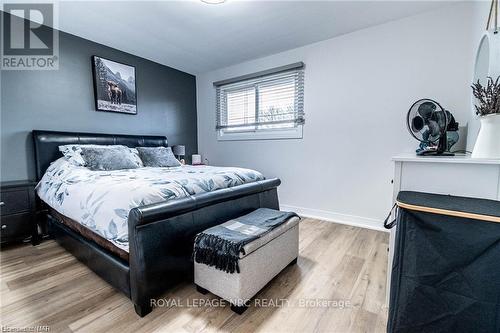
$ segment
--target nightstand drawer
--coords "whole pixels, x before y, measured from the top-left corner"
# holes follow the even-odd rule
[[[0,202],[3,202],[0,205],[0,214],[2,215],[13,214],[31,210],[30,209],[30,200],[29,193],[28,189],[21,189],[23,190],[7,191],[2,191],[0,198]]]
[[[27,213],[22,213],[13,215],[5,216],[0,217],[0,237],[2,241],[11,238],[26,238],[30,236],[31,232],[33,215],[29,212]]]

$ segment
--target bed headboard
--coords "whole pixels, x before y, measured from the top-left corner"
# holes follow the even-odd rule
[[[59,145],[72,144],[88,144],[111,145],[122,145],[130,147],[147,146],[151,147],[160,146],[168,146],[167,138],[164,136],[141,136],[133,135],[111,134],[85,133],[33,130],[33,135],[35,154],[36,172],[37,180],[40,180],[51,163],[63,155],[59,150]]]

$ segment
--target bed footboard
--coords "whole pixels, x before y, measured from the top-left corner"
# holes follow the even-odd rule
[[[128,220],[129,230],[130,295],[137,313],[142,317],[151,311],[151,300],[159,296],[177,281],[192,277],[193,264],[191,258],[192,250],[196,234],[208,228],[262,207],[274,209],[279,209],[277,188],[280,184],[280,179],[269,179],[213,192],[196,195],[180,199],[136,208],[131,210]]]

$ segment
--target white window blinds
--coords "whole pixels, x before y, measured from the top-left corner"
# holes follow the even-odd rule
[[[304,124],[305,120],[304,113],[304,63],[297,63],[278,68],[215,83],[217,103],[216,107],[217,117],[216,129],[224,131],[253,131],[289,128]]]

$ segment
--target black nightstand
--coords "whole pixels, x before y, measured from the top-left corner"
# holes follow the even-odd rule
[[[2,245],[10,242],[26,240],[30,237],[33,245],[39,244],[38,227],[36,221],[36,202],[35,191],[36,181],[16,181],[0,182],[0,193],[0,241]]]

